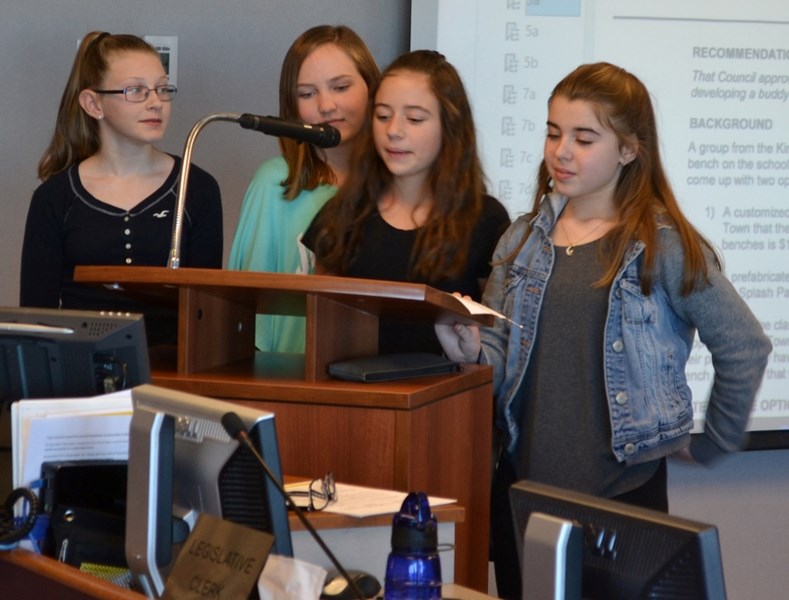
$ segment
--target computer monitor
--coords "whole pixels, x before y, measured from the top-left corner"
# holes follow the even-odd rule
[[[177,557],[180,547],[195,524],[200,513],[206,513],[274,535],[273,553],[292,556],[292,549],[286,502],[250,451],[227,434],[221,422],[222,416],[233,411],[242,419],[257,450],[281,482],[281,470],[274,414],[253,408],[151,385],[141,385],[132,390],[133,413],[130,430],[126,532],[126,555],[128,565],[139,588],[150,597],[159,598],[163,593],[167,577]]]
[[[0,402],[10,402],[23,399],[91,396],[126,389],[150,381],[150,369],[143,315],[139,314],[35,308],[1,307],[0,312]]]
[[[547,515],[573,525],[580,530],[580,564],[574,567],[570,562],[567,577],[580,577],[581,598],[595,600],[632,600],[658,598],[705,600],[725,600],[726,596],[717,527],[651,510],[524,480],[516,483],[509,490],[521,565],[529,560],[527,549],[535,547],[524,535],[531,515]],[[543,586],[544,582],[529,580],[523,576],[523,599],[530,598],[530,589]]]

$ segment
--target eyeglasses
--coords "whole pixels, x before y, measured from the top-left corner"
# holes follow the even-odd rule
[[[291,491],[290,495],[296,497],[308,497],[308,502],[306,509],[307,511],[311,512],[324,510],[330,503],[337,500],[337,493],[335,481],[333,473],[329,472],[325,477],[313,479],[310,483],[307,490],[303,491]]]
[[[124,94],[125,100],[129,102],[136,103],[143,102],[148,99],[150,92],[155,91],[159,99],[163,102],[169,102],[173,100],[177,92],[176,86],[167,84],[169,85],[161,85],[154,88],[149,88],[145,86],[129,86],[123,89],[113,90],[106,90],[94,89],[93,92],[101,94]]]

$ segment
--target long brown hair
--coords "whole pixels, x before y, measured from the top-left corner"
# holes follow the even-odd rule
[[[280,117],[287,120],[300,121],[297,88],[299,71],[306,58],[319,47],[328,44],[334,44],[350,57],[368,88],[368,97],[371,98],[379,77],[379,70],[375,60],[365,43],[353,30],[346,26],[321,25],[309,29],[300,35],[289,48],[283,61],[280,77],[279,90]],[[331,168],[324,159],[322,151],[312,145],[281,137],[279,141],[281,152],[288,166],[288,176],[282,183],[285,189],[285,199],[292,200],[306,189],[310,190],[322,184],[335,184],[335,178]]]
[[[679,233],[684,252],[684,271],[681,294],[688,295],[707,281],[707,266],[702,248],[707,247],[714,255],[716,268],[720,268],[720,261],[713,247],[691,224],[683,214],[669,183],[661,161],[655,115],[648,90],[638,78],[620,67],[603,62],[580,66],[558,83],[549,99],[549,105],[556,97],[590,102],[600,123],[616,135],[622,147],[636,139],[637,149],[636,157],[622,168],[614,193],[614,202],[619,214],[619,224],[605,236],[604,247],[607,264],[605,272],[598,284],[605,287],[613,282],[628,249],[636,239],[645,244],[643,265],[640,274],[641,289],[646,294],[650,293],[655,273],[656,256],[659,251],[659,223],[667,223]],[[541,198],[550,191],[550,178],[544,160],[540,164],[532,214],[536,214]]]
[[[409,268],[410,276],[416,279],[437,280],[459,276],[467,260],[472,232],[482,212],[485,190],[484,176],[477,151],[476,134],[470,105],[460,77],[454,67],[438,51],[418,50],[401,55],[384,70],[381,80],[398,72],[413,72],[427,75],[430,87],[440,106],[441,148],[428,176],[428,183],[433,202],[426,221],[418,230]],[[315,250],[318,262],[329,271],[341,275],[346,272],[353,261],[360,242],[364,221],[377,210],[377,202],[394,178],[376,151],[371,128],[367,127],[362,133],[352,155],[353,168],[345,183],[320,214]]]
[[[108,70],[108,59],[112,54],[129,51],[149,52],[158,57],[157,51],[143,39],[135,35],[123,34],[110,34],[106,32],[94,31],[84,37],[79,47],[61,99],[57,115],[54,135],[38,164],[38,175],[41,180],[45,180],[96,153],[100,147],[98,122],[83,110],[79,102],[79,97],[82,90],[100,87]]]

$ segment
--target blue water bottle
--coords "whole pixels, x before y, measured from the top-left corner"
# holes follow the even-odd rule
[[[441,598],[441,576],[440,559],[437,548],[437,520],[431,512],[427,496],[424,492],[411,492],[403,502],[400,512],[394,515],[391,540],[391,552],[388,558],[385,577],[384,600],[425,600]]]

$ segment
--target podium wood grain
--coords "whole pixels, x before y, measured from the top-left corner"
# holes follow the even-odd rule
[[[433,495],[454,498],[466,511],[465,521],[456,525],[455,581],[482,592],[487,589],[490,474],[492,455],[492,422],[493,416],[491,374],[489,367],[473,366],[458,375],[428,377],[383,384],[357,384],[334,381],[307,383],[243,379],[235,380],[227,374],[213,376],[182,376],[156,371],[152,377],[155,384],[264,409],[275,413],[277,431],[283,471],[316,478],[332,470],[336,479],[346,483],[406,491],[423,491]]]
[[[274,411],[284,472],[316,477],[332,470],[339,481],[454,498],[464,507],[466,519],[456,526],[455,580],[479,591],[487,591],[489,511],[492,450],[493,405],[490,367],[467,365],[461,373],[372,384],[346,382],[329,379],[326,366],[336,360],[377,354],[378,317],[405,315],[424,322],[436,322],[446,318],[490,325],[492,316],[472,316],[457,298],[424,285],[359,279],[202,269],[172,269],[152,267],[77,267],[74,279],[98,285],[112,284],[118,292],[178,307],[179,340],[173,356],[152,353],[154,384]],[[306,350],[304,355],[263,354],[254,349],[254,319],[258,312],[306,316]]]

